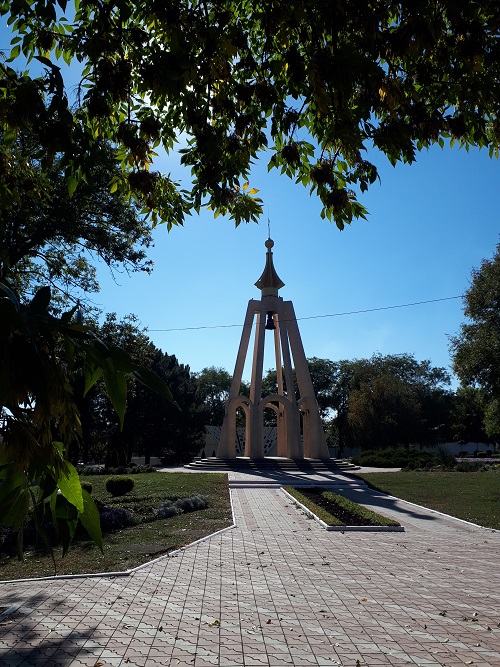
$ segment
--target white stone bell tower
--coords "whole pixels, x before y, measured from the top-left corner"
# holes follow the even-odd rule
[[[311,458],[316,459],[329,459],[329,453],[321,420],[292,302],[283,300],[277,293],[284,285],[274,269],[272,249],[275,244],[269,237],[265,243],[267,249],[265,269],[255,285],[261,290],[261,299],[249,301],[223,424],[217,457],[227,459],[235,458],[236,426],[236,412],[239,407],[244,410],[246,419],[245,456],[251,459],[264,458],[263,412],[265,407],[271,407],[277,414],[277,456],[293,459]],[[278,394],[261,397],[265,337],[266,331],[273,331],[278,390]],[[241,383],[254,317],[256,317],[256,324],[250,392],[249,398],[239,394]],[[292,366],[292,357],[298,386],[299,398],[295,396]]]

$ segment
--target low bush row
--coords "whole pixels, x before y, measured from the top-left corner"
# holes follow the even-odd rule
[[[403,448],[397,448],[393,449],[369,450],[351,460],[357,465],[375,467],[395,467],[410,470],[415,470],[448,469],[455,465],[455,458],[439,450],[435,452],[426,452],[412,449],[408,450]]]
[[[208,508],[209,502],[207,496],[195,493],[188,496],[168,498],[155,507],[143,507],[139,499],[129,507],[111,506],[96,500],[96,505],[99,512],[102,533],[106,533],[127,528],[136,525]],[[0,549],[11,550],[15,548],[17,538],[13,530],[9,528],[0,528]],[[33,517],[25,523],[23,530],[23,542],[25,547],[35,545],[38,540]],[[58,542],[53,522],[48,519],[43,522],[43,527],[50,540],[54,543]],[[79,523],[75,537],[85,539],[89,536]],[[84,481],[81,486],[88,489],[89,483]]]
[[[352,462],[357,465],[371,467],[393,467],[405,470],[425,470],[468,472],[488,470],[497,466],[480,461],[486,453],[479,453],[477,462],[457,462],[455,458],[439,449],[434,452],[430,452],[400,448],[394,449],[368,450],[353,458]]]
[[[181,514],[205,509],[209,507],[208,497],[195,493],[189,496],[178,498],[169,498],[161,502],[159,506],[149,511],[141,511],[141,506],[135,506],[132,508],[126,508],[115,506],[109,506],[98,504],[101,522],[101,527],[104,532],[109,532],[114,530],[121,529],[141,523],[147,523],[159,519],[164,519]]]
[[[97,465],[91,465],[79,466],[77,468],[79,475],[83,476],[102,475],[115,475],[149,473],[156,472],[155,468],[150,465],[141,465],[131,464],[127,466],[108,467]]]
[[[177,514],[186,513],[208,508],[208,497],[195,493],[190,496],[173,500],[168,499],[161,504],[158,510],[158,514],[159,518],[168,518]]]

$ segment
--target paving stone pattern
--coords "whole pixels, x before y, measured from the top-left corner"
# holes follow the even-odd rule
[[[275,484],[256,475],[230,473],[236,526],[134,573],[130,577],[64,579],[0,584],[0,666],[5,667],[139,667],[148,666],[233,667],[301,665],[365,667],[419,665],[427,667],[475,665],[479,667],[500,667],[500,533],[475,527],[379,494],[340,475],[318,475],[319,479],[374,508],[381,507],[386,515],[397,518],[406,526],[406,533],[329,533],[299,512]]]

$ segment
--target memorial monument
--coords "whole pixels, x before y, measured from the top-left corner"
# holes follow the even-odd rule
[[[236,424],[236,413],[239,408],[244,410],[246,419],[245,434],[245,457],[252,459],[264,459],[264,408],[272,408],[277,414],[277,456],[290,459],[329,459],[328,448],[292,302],[283,300],[277,293],[284,285],[274,267],[272,249],[275,243],[269,237],[265,243],[267,249],[265,269],[255,285],[262,291],[260,300],[251,299],[248,305],[234,371],[217,453],[217,458],[230,459],[235,458]],[[273,335],[278,393],[262,397],[262,380],[266,331]],[[240,389],[254,318],[256,322],[251,379],[249,396],[240,395]],[[298,397],[294,388],[293,367],[295,371]]]

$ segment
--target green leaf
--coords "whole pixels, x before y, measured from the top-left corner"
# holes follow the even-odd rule
[[[21,50],[21,48],[20,44],[16,44],[11,50],[10,55],[6,62],[11,62],[16,59],[19,55]]]
[[[39,485],[40,490],[36,502],[41,503],[47,498],[51,496],[57,488],[57,482],[52,474],[47,474],[40,480]]]
[[[78,521],[78,512],[75,506],[71,503],[61,494],[56,491],[52,496],[50,504],[53,518],[57,534],[63,550],[63,556],[65,556],[70,545],[75,532]]]
[[[99,548],[101,552],[103,552],[102,539],[102,535],[100,525],[100,520],[99,513],[95,504],[89,493],[84,489],[82,489],[82,493],[84,506],[84,510],[80,515],[81,522],[91,539]]]
[[[107,394],[119,418],[120,424],[120,429],[122,429],[126,407],[127,386],[126,379],[124,374],[116,370],[110,361],[103,370],[103,377]]]
[[[16,468],[14,463],[10,459],[8,455],[7,450],[2,448],[2,466],[0,486],[0,510],[5,498],[14,491],[23,487],[25,480],[23,473]],[[1,519],[1,512],[0,514],[0,521]]]
[[[38,61],[47,66],[51,68],[55,68],[60,69],[50,61],[51,60],[44,56],[36,55],[38,56],[34,56]]]
[[[82,495],[82,489],[78,473],[72,464],[66,461],[65,465],[68,471],[66,476],[63,472],[57,481],[57,485],[64,497],[82,513],[84,510],[84,505]]]
[[[155,373],[148,369],[143,368],[134,370],[134,376],[143,384],[150,389],[156,392],[162,396],[168,401],[178,407],[179,407],[175,401],[170,390],[163,380]]]
[[[18,313],[20,310],[20,304],[14,292],[5,284],[0,282],[0,298],[2,296],[9,298],[8,299],[12,302],[15,308]]]
[[[78,181],[74,176],[70,176],[67,178],[68,192],[70,197],[72,197],[78,185]]]
[[[115,369],[124,373],[131,373],[136,365],[133,362],[129,354],[122,348],[118,346],[110,346],[108,350],[108,357],[112,362]]]
[[[62,324],[66,325],[70,323],[73,317],[79,306],[75,305],[70,311],[63,312],[60,318]]]
[[[84,397],[91,388],[97,381],[101,377],[103,370],[101,367],[91,366],[88,363],[85,367],[85,380]]]
[[[0,503],[0,509],[1,513],[0,524],[6,527],[11,527],[18,530],[22,525],[29,510],[30,504],[30,497],[27,488],[16,488],[10,493],[3,497]]]
[[[50,302],[51,298],[51,290],[49,286],[44,286],[38,290],[30,303],[29,307],[32,314],[38,315],[42,314],[46,312]]]

